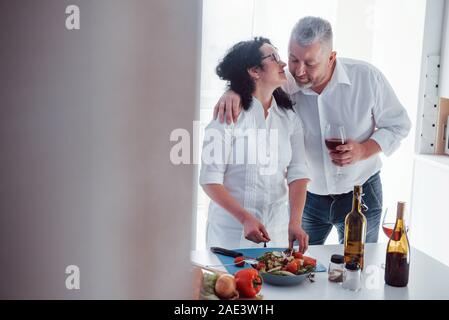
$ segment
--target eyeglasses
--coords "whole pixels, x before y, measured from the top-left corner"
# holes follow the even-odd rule
[[[261,59],[263,60],[267,58],[272,58],[272,60],[279,64],[281,61],[281,59],[277,51],[274,52],[268,55],[262,57]]]

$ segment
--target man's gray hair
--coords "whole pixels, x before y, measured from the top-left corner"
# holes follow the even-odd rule
[[[299,45],[303,46],[307,46],[317,41],[328,46],[331,50],[333,43],[333,36],[331,24],[326,20],[319,17],[308,16],[300,19],[296,24],[293,29],[291,35],[291,39],[298,43]]]

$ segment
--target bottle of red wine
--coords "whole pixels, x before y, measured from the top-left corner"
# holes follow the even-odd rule
[[[387,246],[385,269],[385,283],[391,286],[399,287],[403,287],[407,286],[409,277],[410,253],[410,248],[405,226],[404,223],[404,216],[405,202],[398,202],[397,209],[397,216],[396,223]]]

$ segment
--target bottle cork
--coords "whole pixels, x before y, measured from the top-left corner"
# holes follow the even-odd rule
[[[399,219],[403,219],[404,216],[405,206],[406,203],[401,201],[398,201],[397,206],[397,218]]]

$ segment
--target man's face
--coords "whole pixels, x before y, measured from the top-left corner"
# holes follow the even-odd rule
[[[290,40],[289,47],[289,52],[288,67],[290,72],[294,77],[299,87],[304,88],[322,89],[318,91],[322,91],[329,80],[332,74],[336,53],[331,50],[317,41],[307,46],[301,46],[295,40]]]

